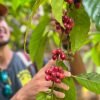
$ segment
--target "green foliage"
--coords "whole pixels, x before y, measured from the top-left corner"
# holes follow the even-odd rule
[[[92,43],[91,51],[90,49],[86,54],[85,53],[86,57],[91,58],[95,65],[96,63],[96,66],[100,66],[100,33],[98,32],[93,33],[89,34],[89,43]]]
[[[70,13],[70,16],[74,19],[75,23],[75,25],[71,32],[71,36],[70,34],[71,40],[71,48],[73,52],[74,52],[80,49],[80,47],[82,47],[87,39],[88,38],[88,34],[90,27],[90,20],[88,16],[83,7],[81,7],[81,8],[77,10],[77,9],[74,8]]]
[[[34,2],[32,12],[32,16],[33,16],[40,5],[41,4],[46,0],[34,0]]]
[[[53,39],[56,45],[59,46],[60,41],[58,33],[53,33],[52,37],[53,35]]]
[[[77,100],[76,97],[76,90],[74,82],[72,78],[67,78],[62,81],[70,87],[68,91],[64,91],[65,95],[66,95],[64,99],[62,100]]]
[[[98,66],[100,66],[100,43],[98,43],[92,48],[91,53],[92,59],[94,63]]]
[[[12,7],[15,12],[16,10],[19,6],[26,4],[24,3],[31,1],[29,0],[12,0]]]
[[[9,9],[9,14],[13,14],[8,16],[9,23],[12,27],[14,29],[13,34],[15,40],[20,46],[20,40],[19,42],[22,33],[20,29],[20,28],[22,25],[26,25],[27,27],[26,17],[27,19],[30,15],[31,16],[31,20],[29,22],[28,28],[32,28],[32,34],[29,45],[29,50],[32,61],[37,63],[38,69],[42,68],[41,67],[43,62],[43,58],[45,49],[45,46],[48,40],[48,31],[45,31],[46,28],[50,21],[50,19],[47,14],[47,12],[51,14],[50,10],[49,8],[50,11],[46,11],[47,9],[46,7],[45,14],[39,21],[39,23],[33,31],[33,26],[31,25],[31,21],[33,16],[36,12],[39,6],[44,2],[48,3],[48,1],[44,0],[10,0],[12,1],[5,0],[1,0],[0,2],[4,2],[3,3],[8,5]],[[74,53],[81,48],[88,39],[88,34],[90,26],[90,18],[95,22],[99,30],[100,28],[100,12],[99,10],[100,0],[83,0],[83,4],[85,8],[85,11],[83,7],[83,5],[80,9],[72,8],[69,15],[70,16],[74,19],[75,23],[75,26],[71,32],[70,36],[71,38],[71,46],[72,50]],[[89,74],[84,74],[76,76],[73,76],[81,85],[85,87],[91,91],[96,92],[94,93],[100,94],[100,74],[94,73],[87,73]],[[62,24],[62,16],[63,12],[64,0],[60,0],[56,1],[57,0],[51,0],[51,2],[49,6],[48,7],[51,5],[53,15],[56,20]],[[95,35],[92,40],[94,48],[91,51],[92,58],[94,62],[98,65],[100,65],[100,35],[98,34],[99,35]],[[66,94],[66,98],[65,96],[64,100],[76,100],[76,92],[73,78],[71,77],[72,78],[67,78],[63,80],[64,83],[70,86],[70,90],[68,91],[60,90]],[[46,100],[47,94],[45,93],[40,93],[39,95],[38,93],[36,100]],[[57,35],[58,34],[53,34],[53,38],[56,44],[59,45],[59,39]],[[61,62],[59,62],[58,65],[60,65],[66,70],[68,70],[65,64]],[[12,22],[9,18],[11,19],[15,19],[13,20],[18,23],[18,25]],[[89,19],[88,14],[90,17]]]
[[[70,89],[67,91],[62,90],[62,92],[64,92],[66,96],[65,97],[63,100],[76,100],[76,90],[74,82],[72,78],[71,77],[69,78],[65,78],[63,81],[64,83],[68,85]],[[62,66],[64,70],[68,70],[68,67],[61,61],[59,61],[57,65],[60,66]]]
[[[100,66],[100,33],[94,33],[94,35],[92,37],[93,48],[92,48],[90,52],[91,52],[91,56],[93,61],[96,65],[96,66]]]
[[[45,47],[45,46],[47,39],[47,34],[44,35],[45,29],[48,24],[49,24],[50,18],[46,15],[42,17],[39,24],[37,26],[34,30],[32,34],[29,46],[29,50],[31,58],[33,62],[35,61],[38,67],[39,70],[41,66],[42,66],[43,60],[43,55]]]
[[[62,24],[62,17],[63,11],[62,13],[63,9],[62,11],[63,5],[64,0],[60,0],[56,1],[57,0],[51,0],[52,12],[55,19]]]
[[[96,44],[100,42],[100,32],[98,32],[94,33],[94,35],[92,37],[92,40],[93,44]],[[92,35],[92,33],[90,34]]]
[[[3,0],[0,0],[0,3],[3,3]]]
[[[36,100],[46,100],[46,98],[47,94],[42,92],[41,92],[36,96]]]
[[[77,76],[74,77],[78,82],[80,84],[91,91],[96,93],[99,94],[100,94],[100,74],[94,73],[87,73]]]
[[[98,29],[100,30],[100,0],[81,0],[83,1],[83,5],[84,5],[86,11],[90,17],[95,23]]]

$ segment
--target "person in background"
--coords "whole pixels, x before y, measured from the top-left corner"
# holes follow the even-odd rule
[[[45,78],[45,70],[49,68],[50,66],[55,65],[55,62],[52,60],[48,61],[48,62],[41,70],[37,72],[35,65],[31,63],[31,62],[28,55],[25,53],[17,52],[12,51],[8,44],[9,44],[11,34],[10,31],[9,27],[6,22],[4,17],[7,15],[8,10],[6,6],[2,4],[0,4],[0,100],[35,100],[36,96],[39,92],[48,92],[50,87],[52,86],[52,82],[50,81],[46,81]],[[85,71],[85,69],[83,63],[79,54],[77,52],[74,57],[75,59],[71,64],[71,72],[74,74],[79,74]],[[56,82],[56,86],[65,90],[68,90],[69,88],[70,87],[63,83],[57,84]],[[53,93],[59,98],[64,98],[65,94],[61,92],[54,90]],[[67,71],[64,72],[66,73],[64,73],[66,77],[70,77],[71,75],[71,73]]]

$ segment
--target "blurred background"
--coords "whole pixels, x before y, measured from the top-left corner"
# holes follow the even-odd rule
[[[28,27],[28,34],[26,46],[27,50],[28,53],[28,45],[30,40],[31,34],[32,34],[34,30],[37,26],[42,16],[44,16],[44,14],[47,14],[51,16],[51,6],[49,5],[49,1],[44,3],[41,5],[40,5],[38,9],[32,18],[31,22],[28,21],[30,16],[31,16],[32,12],[33,5],[35,1],[36,0],[0,0],[0,3],[4,4],[8,7],[9,11],[7,17],[6,15],[6,19],[8,23],[11,30],[11,40],[10,44],[11,48],[15,51],[22,50],[24,49],[24,37],[27,30],[27,25]],[[89,72],[95,72],[100,73],[100,31],[98,31],[94,23],[91,20],[91,25],[88,37],[88,40],[85,46],[84,46],[80,49],[80,53],[82,57],[86,67],[88,73]],[[51,26],[48,28],[47,26],[46,30],[49,30],[47,44],[46,42],[45,51],[44,57],[45,56],[49,58],[51,57],[50,54],[51,50],[57,47],[57,46],[59,42],[59,38],[57,34],[54,30],[52,26]],[[86,89],[79,86],[78,93],[79,100],[100,100],[100,95],[97,95],[91,92],[90,92]],[[50,24],[52,24],[51,22]]]

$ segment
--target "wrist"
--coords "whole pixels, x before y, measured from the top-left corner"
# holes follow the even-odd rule
[[[11,99],[12,100],[27,100],[26,97],[26,96],[23,90],[21,90],[17,92]]]

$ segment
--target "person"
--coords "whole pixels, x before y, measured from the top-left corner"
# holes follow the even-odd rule
[[[50,87],[52,86],[52,82],[50,81],[46,81],[45,78],[45,70],[52,66],[53,65],[55,65],[55,61],[51,60],[42,68],[41,69],[40,71],[36,72],[35,64],[34,66],[33,64],[27,62],[26,58],[28,58],[27,54],[24,53],[24,55],[21,53],[20,52],[16,53],[10,49],[9,45],[8,45],[10,40],[10,36],[11,34],[8,26],[4,18],[4,17],[7,13],[7,9],[5,5],[1,4],[0,5],[0,100],[34,100],[36,99],[36,95],[40,92],[48,92]],[[71,63],[71,70],[74,74],[78,74],[84,72],[84,65],[82,65],[83,63],[80,57],[80,54],[79,56],[77,52],[75,55],[75,61]],[[69,88],[69,86],[63,83],[57,84],[56,82],[56,86],[59,88],[63,88],[61,89],[68,90]],[[59,91],[54,90],[53,93],[59,98],[64,98],[65,94]],[[70,77],[71,75],[71,73],[67,71],[64,72],[64,73],[66,77]],[[78,67],[78,71],[77,68],[74,67]]]

